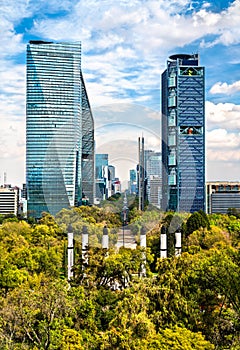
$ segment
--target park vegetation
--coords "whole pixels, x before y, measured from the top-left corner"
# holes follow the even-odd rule
[[[122,225],[121,216],[121,204],[113,205],[119,198],[114,198],[101,208],[85,206],[69,209],[64,209],[54,217],[44,212],[39,222],[12,217],[1,217],[0,234],[0,350],[42,350],[46,349],[71,350],[150,350],[155,349],[168,350],[181,350],[240,349],[240,218],[236,213],[207,215],[201,211],[196,213],[163,213],[152,208],[143,212],[138,211],[134,202],[129,209],[129,225],[138,243],[140,231],[144,228],[147,234],[147,248],[145,252],[138,244],[136,249],[122,248],[116,251],[117,234]],[[70,223],[74,232],[75,242],[75,252],[74,277],[67,281],[67,233]],[[89,244],[86,261],[81,252],[81,234],[84,225],[89,229]],[[160,234],[164,230],[168,234],[168,258],[160,259]],[[179,257],[174,255],[174,233],[180,229],[183,237],[182,253]],[[102,231],[106,225],[109,231],[110,245],[108,250],[101,248]],[[142,276],[143,256],[146,273]]]

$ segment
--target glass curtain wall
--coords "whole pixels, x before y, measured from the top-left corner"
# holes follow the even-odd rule
[[[204,67],[199,66],[199,57],[196,53],[192,55],[184,54],[170,56],[167,63],[167,68],[162,75],[162,161],[163,193],[162,208],[165,210],[195,212],[201,209],[205,211],[205,107],[205,76]]]
[[[30,41],[27,47],[27,101],[26,112],[27,116],[26,123],[26,176],[28,199],[28,215],[38,218],[45,211],[55,215],[60,209],[81,204],[82,188],[81,174],[82,158],[82,99],[81,76],[81,43],[57,43],[37,41]]]

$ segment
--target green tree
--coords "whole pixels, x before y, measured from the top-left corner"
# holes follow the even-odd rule
[[[149,343],[149,339],[156,334],[154,326],[147,314],[147,308],[148,302],[147,298],[142,298],[140,294],[136,293],[137,294],[132,293],[128,290],[126,290],[122,300],[118,304],[115,311],[115,316],[109,324],[109,330],[105,332],[102,336],[100,349],[114,349],[112,348],[129,350],[136,349],[147,349],[147,344]]]
[[[85,350],[84,345],[83,339],[80,333],[77,331],[73,329],[65,328],[63,331],[62,340],[60,345],[60,349],[63,350]]]
[[[207,341],[204,337],[200,332],[196,333],[192,332],[185,328],[181,328],[176,326],[172,329],[166,328],[158,335],[157,339],[159,343],[161,350],[190,350],[194,349],[199,350],[214,350],[214,345]],[[152,349],[151,346],[150,344],[150,349]]]
[[[122,247],[118,252],[111,250],[107,250],[100,248],[90,248],[87,253],[87,261],[81,257],[74,267],[74,274],[73,285],[77,285],[79,284],[84,285],[88,288],[100,287],[100,286],[108,288],[119,289],[125,288],[133,278],[134,274],[139,276],[145,255],[147,261],[152,262],[153,258],[148,249],[146,252],[140,247],[134,250],[132,249]],[[148,263],[146,266],[147,272],[150,271]]]
[[[31,348],[35,347],[38,349],[53,349],[57,347],[61,341],[64,328],[64,321],[69,313],[69,308],[67,302],[67,296],[68,286],[62,282],[58,283],[53,282],[47,283],[46,282],[42,285],[35,285],[33,289],[29,289],[29,285],[24,285],[20,288],[15,290],[10,293],[1,301],[0,316],[0,338],[7,350],[9,344],[13,344],[12,349],[17,349],[18,344],[22,344],[22,348]]]
[[[240,208],[228,208],[227,213],[229,216],[234,216],[239,219],[240,219]]]
[[[203,249],[209,249],[213,247],[217,247],[219,244],[223,243],[227,245],[229,244],[229,240],[225,232],[220,228],[216,226],[212,226],[210,231],[206,229],[200,228],[198,229],[188,236],[187,241],[187,243],[191,250],[191,246],[198,246],[202,248]]]
[[[206,215],[203,211],[198,211],[200,212],[195,212],[187,219],[186,226],[186,233],[185,231],[186,236],[188,236],[196,230],[202,227],[203,228],[209,228],[209,221]]]

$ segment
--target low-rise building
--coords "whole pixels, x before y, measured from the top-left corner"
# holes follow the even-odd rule
[[[17,187],[11,187],[11,185],[4,185],[0,187],[0,214],[4,215],[11,214],[17,215],[18,214],[19,196],[19,188]]]
[[[240,210],[240,182],[222,181],[218,181],[214,182],[207,182],[206,188],[207,194],[207,214],[216,213],[227,213],[230,208],[235,208]]]

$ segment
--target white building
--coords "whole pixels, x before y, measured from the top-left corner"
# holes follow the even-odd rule
[[[0,214],[4,215],[11,214],[17,215],[18,213],[19,190],[19,188],[17,187],[12,187],[9,185],[5,185],[0,187]]]

